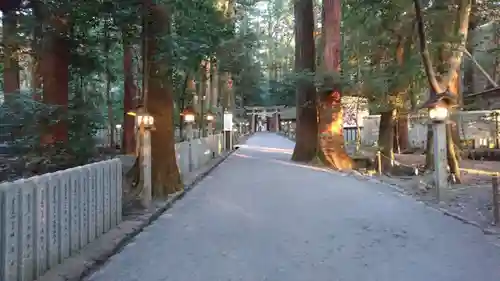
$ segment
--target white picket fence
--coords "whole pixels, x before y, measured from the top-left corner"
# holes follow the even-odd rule
[[[57,172],[11,182],[0,184],[0,281],[33,281],[49,269],[58,264],[115,226],[121,221],[122,187],[122,166],[120,160],[113,159]]]
[[[175,147],[178,167],[181,174],[186,174],[195,170],[204,165],[212,159],[220,155],[224,151],[223,134],[216,134],[203,138],[195,139],[178,143],[176,143]]]
[[[17,181],[0,184],[0,281],[31,281],[36,279],[48,270],[79,251],[85,246],[120,223],[122,219],[122,164],[120,160],[113,159]],[[224,141],[221,133],[203,138],[175,144],[177,161],[180,173],[184,175],[201,167],[224,152]],[[236,133],[232,141],[237,142],[239,137]]]

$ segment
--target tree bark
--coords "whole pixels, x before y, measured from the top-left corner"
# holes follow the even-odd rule
[[[419,0],[414,0],[418,28],[418,32],[420,44],[420,50],[422,59],[429,83],[434,94],[440,94],[445,92],[447,88],[451,94],[455,96],[458,102],[460,99],[460,93],[458,87],[458,80],[460,73],[460,67],[463,55],[463,50],[467,44],[467,37],[469,29],[469,22],[471,10],[471,0],[460,0],[458,4],[457,15],[457,22],[451,20],[442,26],[444,31],[448,31],[452,25],[458,27],[454,33],[461,39],[457,50],[452,51],[450,55],[443,55],[447,50],[443,50],[444,47],[452,45],[450,43],[446,43],[441,47],[438,68],[440,70],[439,80],[434,71],[427,46],[427,40],[425,32],[423,19],[421,13],[421,9]],[[457,183],[461,182],[460,172],[459,168],[458,145],[453,144],[453,132],[458,130],[452,128],[448,125],[447,133],[448,161],[451,173],[455,175],[455,179]],[[445,105],[451,109],[457,104]],[[449,65],[447,72],[444,69],[443,65]],[[427,140],[431,143],[432,137],[428,136]],[[427,155],[432,154],[428,150]],[[426,163],[431,162],[427,158]]]
[[[43,35],[42,55],[40,64],[43,81],[43,102],[57,107],[55,117],[57,120],[55,124],[49,126],[47,134],[44,138],[44,143],[56,143],[54,142],[65,143],[68,139],[68,126],[64,116],[67,112],[68,104],[69,80],[69,68],[70,56],[69,43],[63,34],[67,34],[69,30],[69,25],[66,18],[55,14],[48,18],[44,14],[44,19],[53,28],[49,31],[46,31]]]
[[[200,72],[201,79],[200,92],[200,136],[205,137],[207,136],[206,127],[206,121],[205,117],[206,111],[207,96],[208,92],[207,90],[208,84],[208,80],[207,71],[209,67],[208,61],[204,61],[201,63]]]
[[[408,125],[409,119],[408,114],[398,112],[395,126],[397,135],[397,145],[395,146],[395,150],[399,153],[403,152],[407,150],[408,150],[409,140],[409,130]]]
[[[123,130],[122,149],[123,153],[128,154],[134,154],[136,149],[135,138],[135,122],[134,117],[127,114],[129,112],[134,110],[136,106],[134,104],[134,99],[136,95],[136,91],[137,89],[134,80],[132,61],[133,54],[132,53],[132,47],[124,40],[123,46],[124,52],[123,58],[124,78],[124,94],[123,101],[124,113],[123,120]]]
[[[211,99],[210,97],[211,102],[210,104],[211,108],[216,107],[218,106],[219,94],[219,78],[217,65],[217,61],[215,59],[212,61],[211,74],[211,82],[210,80],[211,88]]]
[[[379,125],[379,148],[382,154],[382,172],[389,172],[392,167],[391,161],[394,159],[394,150],[399,153],[401,149],[400,145],[409,142],[407,137],[408,133],[407,122],[402,121],[400,122],[399,118],[405,118],[397,112],[402,109],[403,105],[400,101],[403,97],[410,82],[406,80],[402,81],[395,79],[393,83],[390,84],[388,103],[388,107],[385,111],[381,112],[381,117]],[[402,68],[409,58],[411,43],[410,39],[405,39],[402,35],[397,36],[397,41],[394,55],[398,66]]]
[[[110,55],[110,50],[111,44],[109,36],[109,20],[107,17],[105,20],[104,32],[105,36],[104,41],[105,39],[104,46],[105,65],[106,95],[106,99],[108,119],[109,135],[110,133],[109,140],[109,146],[112,147],[116,146],[115,139],[115,127],[113,107],[113,96],[111,90],[112,76],[109,57]]]
[[[296,125],[296,144],[292,156],[292,160],[300,162],[309,162],[316,158],[318,150],[318,121],[316,97],[316,90],[312,82],[308,78],[300,77],[297,82],[296,103],[296,114],[297,118]],[[312,0],[298,0],[294,2],[295,30],[295,69],[298,74],[303,77],[303,72],[314,72],[315,68],[315,47],[313,35],[314,29],[313,4]]]
[[[35,19],[39,21],[35,25],[32,32],[33,36],[31,43],[31,47],[32,51],[30,68],[31,66],[31,85],[32,95],[33,99],[37,100],[41,100],[40,88],[42,90],[42,80],[40,64],[41,43],[43,31],[40,17],[38,9],[39,9],[38,5],[34,4],[32,9],[35,16]]]
[[[18,51],[18,45],[16,41],[17,33],[17,25],[18,19],[16,13],[12,11],[3,15],[2,21],[3,29],[3,41],[5,44],[4,52],[3,71],[3,91],[5,95],[6,102],[8,102],[10,95],[17,93],[19,90],[20,85],[19,66],[17,53]]]
[[[475,66],[473,62],[469,60],[467,66],[464,71],[464,77],[463,81],[464,87],[464,93],[470,94],[474,93],[475,85],[474,86],[475,81],[474,76],[475,70]],[[475,52],[475,48],[476,48],[474,40],[474,36],[469,36],[467,39],[467,50],[474,56]],[[473,34],[477,26],[477,16],[471,14],[469,25],[469,33]]]
[[[378,144],[381,154],[382,170],[384,173],[390,171],[392,167],[391,159],[393,159],[394,135],[394,128],[395,110],[391,108],[391,110],[383,112],[381,114],[379,126],[379,139]]]
[[[149,87],[148,91],[147,108],[150,114],[154,117],[156,129],[151,132],[152,176],[153,196],[157,198],[163,198],[172,193],[182,190],[182,182],[176,160],[173,116],[174,112],[174,100],[172,86],[172,78],[168,59],[170,54],[160,53],[164,46],[165,42],[158,42],[170,33],[170,23],[171,25],[170,13],[165,6],[157,5],[152,5],[147,22],[148,29],[146,58],[149,63],[148,83]]]
[[[341,89],[335,77],[331,78],[327,77],[326,88],[320,97],[319,117],[319,145],[322,159],[325,163],[329,167],[341,170],[349,170],[353,168],[354,164],[352,160],[346,152],[344,147],[343,126],[343,110],[341,100]],[[324,44],[324,68],[329,76],[335,73],[340,73],[341,38],[340,37],[341,11],[341,5],[340,0],[323,0],[323,8]]]

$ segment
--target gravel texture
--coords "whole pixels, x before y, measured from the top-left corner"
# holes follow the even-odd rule
[[[87,281],[227,281],[231,280],[254,281],[341,281],[389,281],[393,280],[418,281],[437,280],[441,281],[500,280],[500,250],[478,228],[460,222],[395,191],[385,185],[370,181],[361,181],[353,177],[289,162],[294,143],[273,133],[258,133],[203,180],[199,185],[144,231],[101,269],[89,277]]]

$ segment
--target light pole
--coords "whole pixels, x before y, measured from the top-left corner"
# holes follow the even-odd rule
[[[215,141],[213,133],[213,124],[215,119],[215,115],[210,111],[208,111],[206,115],[207,124],[207,128],[208,132],[207,133],[208,137],[208,141],[211,145],[212,154],[212,158],[215,158],[215,150],[216,152],[218,148],[215,147]]]
[[[497,111],[493,111],[495,112],[492,112],[491,116],[494,122],[495,127],[494,132],[494,141],[495,149],[499,149],[500,148],[499,129],[499,112]]]
[[[121,149],[122,140],[121,142],[122,136],[122,125],[120,124],[116,124],[115,127],[115,134],[114,138],[116,143],[115,145],[115,149]]]
[[[446,125],[448,118],[449,114],[449,110],[444,106],[440,106],[438,105],[434,107],[429,109],[429,118],[432,122],[433,134],[434,172],[436,191],[436,198],[439,203],[440,199],[440,189],[447,187],[448,183],[447,160],[447,153],[446,138],[447,134],[446,129]]]
[[[195,116],[194,112],[191,107],[187,107],[182,113],[184,120],[186,124],[186,130],[188,145],[188,164],[189,171],[190,173],[193,169],[192,148],[193,132],[193,128],[192,126],[195,121]]]
[[[210,136],[213,135],[213,122],[215,119],[215,118],[214,114],[210,111],[209,110],[206,114],[206,120],[208,124],[207,125],[208,134],[206,135]]]
[[[151,207],[152,195],[152,191],[151,168],[152,164],[151,151],[151,130],[154,130],[154,117],[147,113],[143,107],[137,109],[137,112],[128,112],[129,115],[135,116],[136,123],[138,144],[139,156],[141,171],[140,175],[141,175],[142,190],[141,195],[141,203],[144,208],[148,209]]]
[[[280,132],[280,124],[279,109],[276,109],[275,114],[275,128],[276,126],[275,131],[276,133]]]

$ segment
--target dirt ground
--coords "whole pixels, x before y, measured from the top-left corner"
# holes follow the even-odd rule
[[[479,170],[493,172],[500,172],[500,162],[492,161],[461,160],[461,168]],[[462,178],[463,184],[476,186],[477,185],[491,184],[491,176],[473,174],[469,173],[462,172]],[[412,166],[419,165],[423,165],[425,162],[425,155],[403,154],[396,154],[395,157],[397,161],[403,164]]]
[[[462,184],[453,185],[449,189],[441,190],[441,200],[440,207],[444,208],[465,218],[476,222],[485,228],[500,229],[493,225],[492,179],[490,176],[467,173],[462,172]],[[429,176],[414,177],[398,177],[386,178],[385,180],[390,181],[404,189],[405,192],[414,196],[423,201],[435,203],[435,189],[425,189],[425,182],[429,180]],[[463,160],[460,168],[473,169],[494,172],[500,172],[500,162],[486,161]],[[425,161],[425,155],[400,154],[402,155],[395,155],[396,161],[409,166],[423,165]]]

